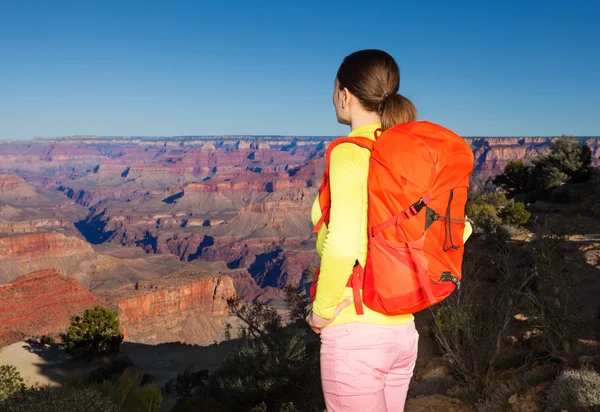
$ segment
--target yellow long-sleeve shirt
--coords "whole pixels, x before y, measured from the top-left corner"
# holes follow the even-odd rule
[[[331,204],[329,225],[322,225],[317,235],[316,246],[321,259],[319,278],[315,300],[312,309],[319,316],[329,319],[333,317],[338,304],[346,299],[353,297],[352,288],[346,286],[356,259],[365,267],[368,243],[367,228],[367,183],[370,154],[369,150],[350,143],[342,143],[332,151],[330,159],[330,178]],[[391,316],[374,311],[364,305],[364,315],[357,315],[353,304],[343,309],[330,326],[356,322],[385,325],[399,325],[411,322],[414,318],[412,314]],[[370,124],[351,131],[350,136],[361,136],[375,140],[374,131],[382,126],[378,124]],[[313,203],[311,214],[313,224],[317,223],[322,215],[318,199]],[[465,239],[471,234],[471,226],[466,224]]]

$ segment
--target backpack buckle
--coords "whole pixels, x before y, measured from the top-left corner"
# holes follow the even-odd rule
[[[426,204],[423,199],[424,198],[420,198],[417,202],[410,206],[410,210],[413,214],[414,215],[418,214],[422,208],[426,206]]]

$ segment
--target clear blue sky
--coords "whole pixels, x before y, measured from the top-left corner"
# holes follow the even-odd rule
[[[331,98],[334,76],[345,55],[363,48],[381,48],[394,56],[401,67],[401,92],[415,102],[422,118],[440,123],[465,136],[582,135],[600,135],[600,1],[554,0],[396,1],[202,1],[0,0],[0,139],[82,134],[170,136],[174,135],[231,134],[340,135],[347,130],[336,123]]]

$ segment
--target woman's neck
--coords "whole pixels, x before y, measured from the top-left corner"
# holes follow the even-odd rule
[[[379,115],[374,112],[370,112],[365,111],[358,113],[352,117],[350,126],[352,131],[369,124],[381,123],[381,119]]]

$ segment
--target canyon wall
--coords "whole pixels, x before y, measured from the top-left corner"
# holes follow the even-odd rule
[[[61,275],[57,270],[44,270],[22,276],[9,283],[0,286],[0,343],[10,344],[28,337],[59,333],[65,330],[69,323],[72,315],[80,314],[86,309],[96,305],[96,298],[74,278]]]
[[[132,287],[103,293],[99,295],[101,301],[118,311],[121,324],[121,329],[126,341],[149,344],[155,344],[169,342],[183,342],[191,344],[208,345],[225,339],[225,323],[235,324],[235,320],[228,316],[226,299],[237,296],[231,277],[194,269],[185,268],[167,276],[152,281],[138,282]]]

